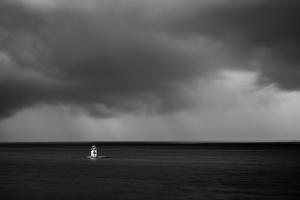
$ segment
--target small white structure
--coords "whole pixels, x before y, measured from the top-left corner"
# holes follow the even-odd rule
[[[97,158],[97,149],[95,145],[93,145],[91,149],[91,153],[90,157],[93,158]]]
[[[94,144],[91,149],[90,156],[88,156],[86,157],[91,160],[106,159],[111,157],[103,155],[98,156],[97,153],[97,148]]]

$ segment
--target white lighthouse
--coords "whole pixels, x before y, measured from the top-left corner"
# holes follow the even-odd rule
[[[91,149],[91,153],[90,157],[93,158],[97,158],[97,149],[95,145],[93,145]]]
[[[111,157],[103,155],[98,156],[97,153],[97,147],[94,145],[93,145],[90,152],[90,156],[87,156],[88,159],[93,160],[104,159],[111,158]],[[100,151],[99,152],[100,154]]]

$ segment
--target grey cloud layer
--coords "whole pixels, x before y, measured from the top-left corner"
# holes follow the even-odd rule
[[[112,110],[118,112],[140,111],[167,112],[182,108],[188,104],[182,90],[196,79],[228,66],[240,66],[241,68],[259,70],[263,81],[275,83],[280,87],[287,89],[298,89],[300,85],[299,78],[299,31],[298,12],[300,3],[296,1],[249,1],[242,3],[235,1],[189,1],[182,2],[178,1],[86,1],[93,6],[86,6],[81,2],[73,6],[69,0],[59,3],[53,0],[54,6],[40,4],[34,6],[26,1],[1,1],[0,6],[0,63],[1,117],[8,116],[24,107],[40,103],[58,103],[78,105],[97,115],[109,115]]]

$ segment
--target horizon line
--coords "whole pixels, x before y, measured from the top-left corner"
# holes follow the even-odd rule
[[[300,145],[300,140],[294,140],[296,141],[289,140],[285,140],[279,141],[275,140],[271,140],[247,141],[141,141],[125,141],[119,140],[121,141],[12,141],[4,142],[0,141],[0,144],[66,144],[87,143],[102,143],[106,144],[111,143],[117,143],[130,144],[128,143],[136,144],[140,143],[147,144],[273,144],[271,143],[278,144],[292,143],[294,144],[299,143]]]

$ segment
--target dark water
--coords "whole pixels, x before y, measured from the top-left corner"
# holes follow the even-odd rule
[[[178,145],[119,145],[107,144],[101,146],[105,154],[112,158],[93,161],[85,158],[89,153],[89,145],[25,145],[21,146],[15,145],[0,145],[0,193],[1,199],[145,199],[206,199],[218,199],[222,200],[229,199],[268,199],[277,200],[300,199],[300,173],[300,147],[286,148],[273,146],[247,147],[240,146],[222,147],[224,146]]]

